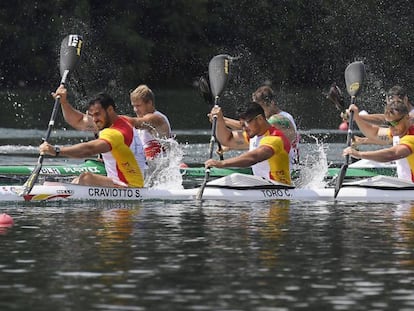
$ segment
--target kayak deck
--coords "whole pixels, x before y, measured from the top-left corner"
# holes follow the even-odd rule
[[[336,199],[334,197],[334,188],[321,188],[315,189],[295,188],[291,186],[273,182],[255,176],[235,173],[231,175],[208,182],[204,190],[202,200],[247,201],[298,200],[305,201],[359,201],[363,202],[414,201],[414,184],[391,177],[385,176],[379,176],[352,183],[344,183]],[[199,188],[181,189],[128,188],[115,188],[84,186],[63,183],[47,183],[43,185],[35,185],[30,194],[21,197],[23,186],[0,186],[0,201],[37,201],[74,200],[144,201],[149,200],[196,200]]]

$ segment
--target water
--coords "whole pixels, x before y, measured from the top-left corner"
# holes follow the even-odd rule
[[[14,217],[14,227],[1,229],[0,284],[0,310],[257,310],[261,311],[308,310],[412,310],[414,306],[414,204],[386,204],[331,202],[240,202],[206,201],[201,204],[195,201],[154,201],[131,203],[101,201],[68,203],[62,202],[10,204],[0,206],[0,212]],[[182,143],[186,161],[197,164],[205,160],[207,143]],[[1,149],[1,161],[6,162],[5,148],[9,148],[23,161],[36,161],[36,147],[12,145]],[[327,161],[336,161],[335,150],[339,151],[344,144],[337,143],[325,146]],[[314,144],[305,147],[309,157],[321,147]]]

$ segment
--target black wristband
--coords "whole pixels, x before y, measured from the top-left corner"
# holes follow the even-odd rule
[[[54,146],[55,156],[56,157],[58,157],[60,153],[60,147],[56,146]]]

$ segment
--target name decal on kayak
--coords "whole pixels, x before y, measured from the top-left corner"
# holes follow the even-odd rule
[[[123,188],[89,188],[88,190],[89,196],[94,197],[107,197],[132,198],[141,198],[141,194],[139,189]]]
[[[290,189],[264,189],[260,191],[263,193],[264,198],[279,198],[288,197],[292,197],[292,192],[291,194]]]
[[[95,166],[96,167],[67,167],[63,168],[64,172],[67,173],[80,173],[87,172],[96,173],[100,173],[100,172],[99,168]]]

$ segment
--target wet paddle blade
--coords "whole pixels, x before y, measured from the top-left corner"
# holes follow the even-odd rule
[[[346,69],[345,70],[345,78],[346,86],[348,94],[352,97],[357,96],[361,90],[365,77],[365,67],[362,61],[357,61],[348,65]]]
[[[342,92],[338,86],[337,87],[336,83],[333,83],[330,88],[327,95],[326,96],[327,99],[334,104],[337,109],[341,111],[345,111],[345,105],[343,96]]]
[[[338,177],[335,188],[334,198],[336,198],[340,190],[347,171],[348,165],[347,163],[346,163],[342,165],[340,172],[338,176]]]
[[[198,88],[201,95],[205,102],[209,105],[214,105],[214,99],[211,92],[209,82],[207,78],[208,77],[202,76],[199,79],[198,84]]]
[[[60,54],[60,72],[62,79],[62,84],[65,83],[68,72],[73,70],[76,66],[80,59],[83,42],[82,36],[74,34],[65,36],[61,43]]]
[[[210,87],[213,97],[216,98],[221,95],[227,84],[229,79],[231,58],[229,55],[224,54],[220,54],[212,58],[209,63],[209,75]]]

